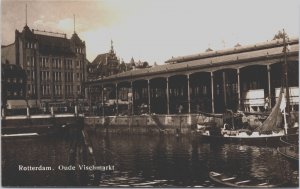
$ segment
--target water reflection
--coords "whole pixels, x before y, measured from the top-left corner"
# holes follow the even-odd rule
[[[87,179],[86,185],[93,185],[105,187],[111,186],[130,187],[147,187],[152,186],[156,187],[177,186],[210,187],[216,186],[208,177],[208,171],[216,171],[247,178],[267,179],[277,181],[290,177],[293,171],[298,171],[298,167],[294,167],[287,161],[278,154],[275,148],[251,146],[234,144],[224,144],[204,143],[194,137],[155,136],[103,135],[94,131],[87,136],[93,149],[93,157],[97,165],[114,165],[114,171],[94,172],[93,179]],[[22,164],[36,166],[41,164],[56,167],[61,164],[68,164],[69,160],[69,152],[72,145],[72,141],[70,137],[59,137],[55,138],[30,138],[10,140],[2,139],[2,149],[3,185],[42,186],[75,186],[80,184],[69,178],[66,172],[57,170],[50,172],[40,172],[20,173],[17,169],[17,165]],[[79,145],[79,150],[88,152],[83,145]],[[93,161],[85,161],[89,165]],[[84,143],[83,139],[80,143]]]

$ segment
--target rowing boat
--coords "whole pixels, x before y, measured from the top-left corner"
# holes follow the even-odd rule
[[[249,179],[240,179],[236,176],[227,176],[221,173],[220,173],[212,171],[210,173],[209,171],[209,176],[214,182],[227,186],[231,187],[246,188],[262,188],[277,187],[282,185],[286,183],[270,183],[270,181],[268,180],[263,181],[259,180]]]

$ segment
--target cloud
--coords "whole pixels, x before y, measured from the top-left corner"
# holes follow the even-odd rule
[[[74,20],[73,20],[69,18],[64,18],[66,19],[59,20],[57,24],[57,28],[68,33],[70,33],[72,31],[74,24]]]
[[[87,57],[91,62],[97,54],[107,52],[110,47],[110,39],[114,40],[114,44],[117,55],[127,61],[132,57],[153,63],[155,61],[161,64],[171,57],[186,55],[203,52],[209,47],[215,50],[232,47],[237,43],[244,45],[260,42],[272,39],[273,35],[284,27],[290,36],[299,36],[298,0],[291,0],[288,4],[278,0],[266,0],[262,1],[256,0],[249,1],[229,0],[224,1],[212,0],[191,0],[187,1],[181,0],[166,1],[134,0],[64,1],[39,1],[33,0],[28,2],[28,24],[30,28],[66,33],[70,37],[73,32],[73,14],[76,14],[76,31],[82,40],[86,41]],[[6,0],[2,1],[2,37],[4,45],[14,40],[14,29],[22,30],[24,26],[24,13],[25,1]]]

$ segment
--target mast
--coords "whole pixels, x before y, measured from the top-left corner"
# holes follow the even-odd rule
[[[25,24],[27,27],[27,4],[26,2],[25,15]]]
[[[290,102],[289,93],[288,76],[288,71],[287,54],[287,49],[286,38],[287,36],[283,28],[283,42],[284,48],[283,46],[284,60],[284,83],[286,91],[285,95],[286,101],[286,111],[287,115],[290,115]],[[290,123],[288,120],[288,124]]]

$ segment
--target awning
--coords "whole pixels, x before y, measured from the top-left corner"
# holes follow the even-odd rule
[[[7,109],[25,109],[27,108],[27,104],[25,100],[7,100]]]

